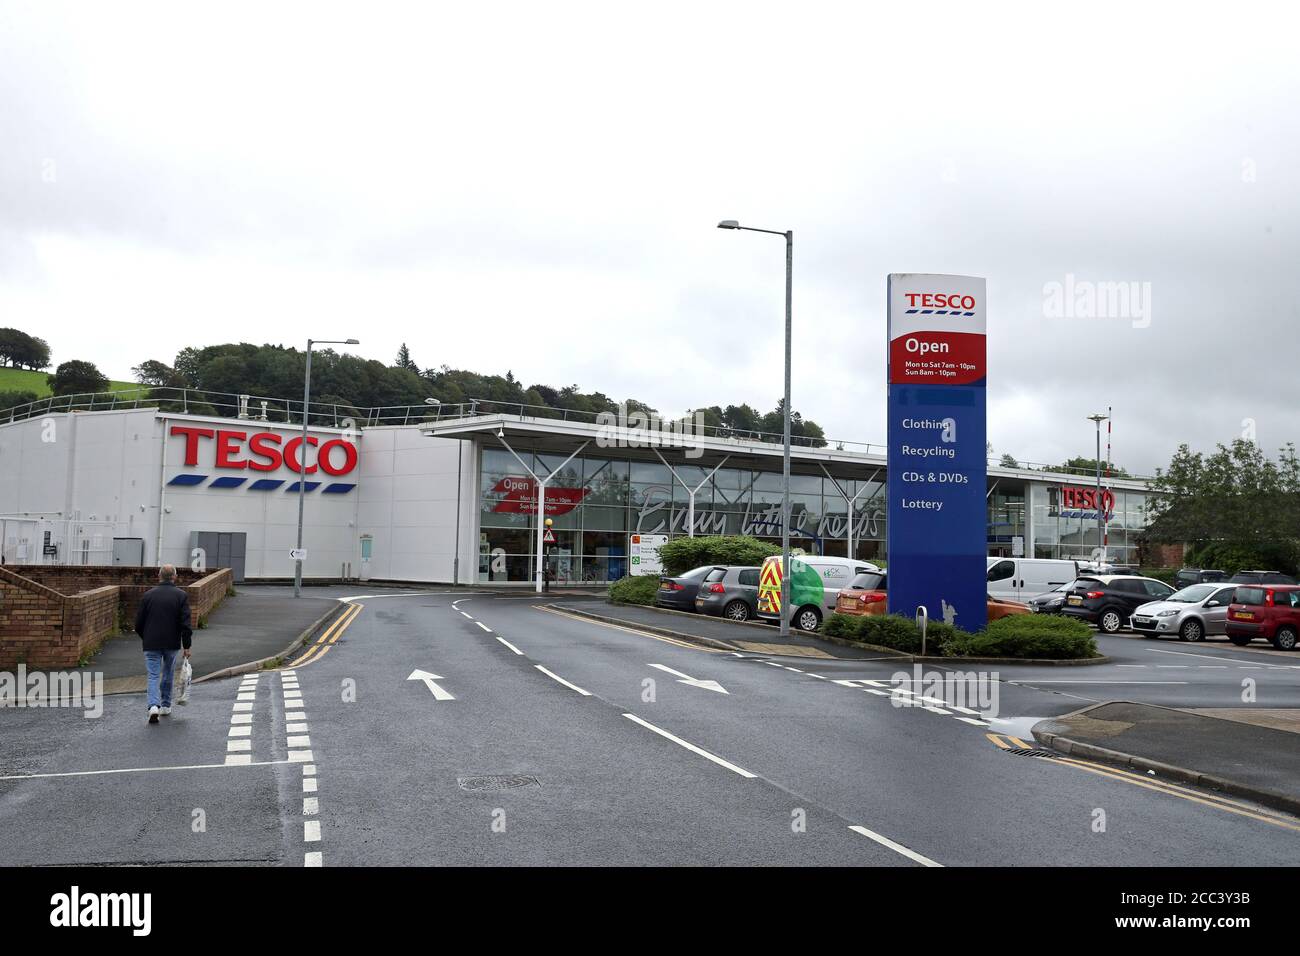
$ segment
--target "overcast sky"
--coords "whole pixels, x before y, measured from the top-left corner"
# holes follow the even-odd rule
[[[1296,13],[1250,3],[1148,10],[1139,4],[918,5],[709,3],[382,4],[183,3],[0,4],[0,322],[46,337],[57,361],[89,358],[116,379],[147,357],[170,362],[184,345],[359,337],[359,354],[391,362],[403,340],[420,366],[446,365],[644,400],[664,411],[741,402],[770,410],[781,393],[782,240],[714,229],[720,218],[796,233],[794,405],[837,439],[884,443],[885,279],[889,272],[950,272],[988,277],[989,440],[1022,460],[1057,462],[1094,447],[1089,412],[1115,406],[1115,460],[1148,473],[1185,441],[1200,449],[1235,438],[1250,418],[1265,449],[1300,438],[1300,71],[1295,62]],[[1138,283],[1126,316],[1061,316],[1044,291],[1070,275],[1075,283]]]

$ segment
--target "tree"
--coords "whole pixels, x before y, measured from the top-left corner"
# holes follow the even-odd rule
[[[138,382],[143,385],[166,387],[185,387],[185,383],[179,374],[171,367],[160,361],[150,359],[132,368],[132,372]]]
[[[1008,468],[1020,468],[1018,461],[1011,455],[1005,452],[1001,457],[1000,462],[1000,466]]]
[[[103,375],[93,363],[79,360],[70,360],[59,365],[54,373],[47,375],[47,381],[51,391],[55,396],[60,396],[107,391],[110,383],[107,377]]]
[[[1267,458],[1255,443],[1238,438],[1230,446],[1218,445],[1211,454],[1192,453],[1187,445],[1180,446],[1167,469],[1160,469],[1148,485],[1156,494],[1149,498],[1147,540],[1160,543],[1190,543],[1199,559],[1217,567],[1219,563],[1236,565],[1222,570],[1239,570],[1244,564],[1292,572],[1296,569],[1297,545],[1300,540],[1300,466],[1294,445],[1283,446],[1276,461]]]
[[[1050,470],[1072,472],[1084,472],[1095,475],[1099,463],[1095,458],[1077,457],[1072,457],[1059,467]],[[1128,471],[1121,467],[1112,463],[1108,465],[1103,459],[1100,463],[1100,469],[1103,476],[1109,473],[1111,476],[1125,478],[1130,477]]]
[[[10,365],[16,368],[25,368],[35,370],[46,368],[50,363],[50,348],[44,340],[14,328],[0,328],[0,366]]]
[[[37,401],[39,397],[33,392],[21,390],[5,390],[0,392],[0,410],[6,410]]]
[[[403,369],[414,373],[418,375],[420,370],[416,364],[412,361],[409,349],[404,341],[400,346],[395,364],[396,368]]]

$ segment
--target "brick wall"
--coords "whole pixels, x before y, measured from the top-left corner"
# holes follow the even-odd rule
[[[0,567],[0,668],[11,668],[24,661],[29,667],[58,668],[75,666],[81,658],[97,648],[115,629],[119,615],[130,629],[141,595],[157,584],[157,569],[139,568],[64,566],[9,566]],[[178,582],[189,592],[192,628],[221,602],[234,580],[230,569],[219,569],[205,573],[178,569]]]

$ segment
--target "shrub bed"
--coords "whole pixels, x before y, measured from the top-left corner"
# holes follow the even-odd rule
[[[1016,615],[992,622],[982,632],[970,633],[938,621],[931,621],[927,628],[926,653],[933,656],[1062,659],[1077,659],[1098,656],[1096,643],[1091,629],[1081,621],[1049,615]],[[921,654],[920,632],[912,618],[900,615],[857,616],[834,613],[826,620],[822,629],[827,635],[889,648],[910,654]]]
[[[660,547],[659,551],[665,575],[674,576],[707,564],[750,566],[761,566],[765,558],[780,551],[779,547],[774,548],[772,544],[749,536],[737,535],[720,536],[677,537]]]
[[[642,575],[640,576],[627,576],[610,584],[608,591],[608,597],[611,602],[623,604],[653,605],[660,578],[654,575]]]

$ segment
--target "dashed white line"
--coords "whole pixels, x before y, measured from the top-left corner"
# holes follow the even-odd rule
[[[540,664],[535,664],[536,668],[548,676],[560,683],[584,696],[592,696],[589,692],[573,684],[549,670]]]
[[[319,851],[314,851],[305,853],[304,860],[304,866],[309,868],[314,867],[323,867],[323,861],[322,853]]]
[[[321,825],[319,820],[309,820],[304,822],[304,842],[319,842],[321,838]]]
[[[494,635],[497,640],[517,655],[523,656],[523,653],[516,647],[508,641],[498,635]]]
[[[859,825],[850,825],[849,829],[876,842],[881,845],[914,861],[928,867],[943,867],[941,864],[877,833]]]
[[[661,736],[745,778],[755,778],[756,775],[724,759],[682,739],[665,730],[654,725],[631,713],[624,713],[623,716]]]
[[[481,629],[491,634],[491,629],[487,626],[481,622],[475,622]]]

